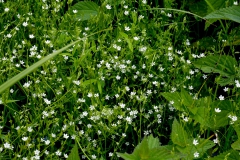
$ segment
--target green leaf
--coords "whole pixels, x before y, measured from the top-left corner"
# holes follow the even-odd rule
[[[81,1],[83,2],[79,2],[75,4],[75,5],[70,8],[70,13],[71,15],[75,15],[75,19],[77,20],[81,19],[79,20],[88,20],[92,17],[97,15],[99,11],[99,7],[96,3],[89,1]],[[73,13],[74,10],[77,10],[77,13]]]
[[[232,84],[233,82],[234,76],[235,78],[236,72],[235,67],[237,66],[237,62],[236,59],[230,56],[222,55],[212,55],[200,59],[193,63],[195,66],[196,67],[200,69],[204,72],[207,73],[212,73],[210,72],[216,73],[218,73],[223,77],[216,81],[216,82],[221,85]]]
[[[71,151],[71,152],[68,157],[67,160],[80,160],[79,153],[78,152],[78,148],[77,144],[75,144]]]
[[[240,159],[240,156],[238,151],[233,150],[229,150],[225,152],[220,154],[220,155],[214,157],[209,159],[210,160],[235,160]]]
[[[81,83],[81,86],[85,88],[86,87],[89,85],[90,85],[97,82],[97,80],[95,79],[88,79],[90,80],[85,80],[85,81]]]
[[[197,113],[195,114],[193,119],[195,119],[195,121],[199,122],[202,126],[206,127],[210,127],[211,126],[210,115],[210,109],[204,106],[200,106],[202,107],[198,107]]]
[[[194,63],[195,66],[200,69],[204,72],[207,73],[212,73],[210,72],[217,73],[218,73],[222,75],[223,76],[228,76],[226,77],[234,76],[235,74],[235,68],[233,68],[237,65],[237,61],[233,57],[224,55],[212,55],[200,59],[195,62]]]
[[[223,8],[215,11],[211,13],[204,17],[204,18],[209,19],[225,19],[234,21],[240,23],[240,7],[238,6],[230,6],[232,7]]]
[[[121,35],[124,37],[128,44],[128,46],[131,52],[133,52],[133,46],[131,40],[129,39],[127,34],[123,32],[120,32],[120,36]]]
[[[235,150],[240,150],[240,140],[238,139],[237,141],[231,144],[231,147]]]
[[[117,155],[118,155],[126,160],[176,160],[181,158],[185,155],[180,154],[182,153],[176,152],[174,151],[173,146],[160,146],[160,143],[158,138],[154,138],[151,134],[150,136],[144,138],[142,142],[135,148],[132,154],[124,153],[117,153]]]
[[[172,127],[171,140],[172,138],[173,143],[183,147],[185,147],[187,143],[188,136],[187,132],[184,129],[178,122],[176,119],[174,119]]]
[[[160,94],[169,101],[173,101],[174,102],[173,105],[177,110],[184,111],[181,106],[182,106],[181,103],[181,97],[179,92],[170,93],[166,92]]]
[[[4,83],[0,86],[0,93],[1,93],[5,90],[10,87],[23,78],[32,72],[43,64],[47,61],[51,59],[63,51],[67,49],[77,43],[81,40],[83,40],[81,39],[79,40],[78,40],[62,48],[43,58],[37,62],[35,63],[31,66],[27,68],[15,76],[11,78],[11,79]]]
[[[194,101],[191,95],[187,94],[189,93],[183,89],[181,91],[181,99],[183,104],[194,114],[196,114],[197,110],[197,109],[194,105]]]

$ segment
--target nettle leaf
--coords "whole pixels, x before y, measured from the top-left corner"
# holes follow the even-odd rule
[[[233,150],[229,150],[225,152],[224,152],[219,155],[212,158],[209,158],[209,160],[226,160],[224,159],[231,160],[235,160],[240,159],[240,156],[238,151]]]
[[[79,153],[78,152],[78,148],[77,144],[75,144],[71,151],[71,152],[68,157],[67,160],[80,160]]]
[[[181,103],[180,99],[181,101],[181,96],[179,92],[169,93],[170,92],[165,92],[160,94],[169,101],[173,101],[174,102],[173,105],[177,110],[184,111],[181,106],[182,106]]]
[[[240,140],[238,139],[237,141],[231,144],[231,147],[235,150],[240,150]]]
[[[92,17],[97,15],[99,11],[99,7],[96,3],[89,1],[81,1],[83,2],[79,2],[75,4],[75,5],[71,7],[69,13],[70,11],[70,14],[75,16],[74,18],[77,20],[88,20]],[[74,13],[76,9],[77,13]]]
[[[199,122],[202,126],[206,127],[210,127],[212,123],[210,120],[210,109],[204,106],[200,107],[199,106],[197,112],[194,116],[193,119],[195,119],[195,121]]]
[[[139,144],[137,146],[134,150],[132,154],[124,153],[117,153],[118,155],[126,160],[176,160],[181,158],[184,156],[180,153],[174,152],[173,147],[174,146],[160,146],[160,143],[158,138],[154,138],[151,134],[150,136],[144,138],[142,142]]]
[[[171,140],[172,138],[173,143],[178,145],[182,147],[185,147],[187,145],[188,141],[188,135],[187,133],[182,126],[176,119],[174,119],[172,127]]]
[[[240,23],[240,7],[238,6],[230,6],[232,7],[223,8],[215,11],[211,13],[204,17],[204,18],[209,19],[225,19],[234,21]]]
[[[219,73],[221,76],[221,77],[217,79],[217,83],[221,85],[231,84],[235,81],[233,81],[236,74],[235,66],[237,65],[237,62],[235,58],[230,56],[222,55],[212,55],[200,59],[193,63],[195,66],[196,67],[200,69],[204,72],[207,73],[211,73],[211,72],[215,73]]]
[[[211,55],[213,56],[208,56],[200,59],[193,63],[196,67],[200,69],[204,72],[207,73],[211,73],[211,72],[215,73],[219,73],[223,76],[231,77],[229,76],[235,76],[235,68],[233,68],[237,65],[237,61],[233,57],[224,55]]]

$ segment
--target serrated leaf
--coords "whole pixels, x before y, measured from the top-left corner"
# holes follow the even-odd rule
[[[217,73],[218,73],[224,76],[228,77],[235,76],[235,68],[233,68],[237,65],[237,61],[233,57],[224,55],[212,55],[200,59],[193,63],[195,66],[196,67],[200,69],[204,72],[207,73],[212,73],[210,72]]]
[[[79,153],[78,152],[78,148],[77,144],[75,144],[71,151],[71,152],[68,157],[67,160],[80,160]]]
[[[210,160],[226,160],[224,159],[231,160],[235,160],[240,159],[240,156],[238,151],[233,150],[229,150],[225,152],[220,154],[220,155],[210,158]]]
[[[181,106],[181,100],[180,102],[181,98],[180,93],[178,92],[171,93],[165,92],[160,94],[169,101],[173,101],[174,102],[173,105],[177,110],[184,111]]]
[[[147,140],[148,138],[148,146],[150,150],[154,148],[156,148],[160,146],[160,143],[158,138],[154,138],[152,134],[149,136],[148,136]]]
[[[183,89],[181,91],[181,99],[183,104],[194,114],[196,114],[197,110],[197,109],[198,108],[193,105],[194,103],[194,101],[192,97],[192,96],[189,95],[188,92]]]
[[[99,7],[96,3],[89,1],[81,1],[83,2],[79,2],[75,4],[75,5],[70,8],[70,14],[75,16],[75,19],[77,20],[81,19],[79,20],[88,20],[92,17],[97,15],[99,11]],[[74,10],[78,11],[76,12],[78,13],[73,13]]]
[[[176,144],[180,146],[185,147],[187,143],[188,139],[188,135],[186,131],[184,129],[175,118],[172,125],[172,129],[171,138],[174,144]]]
[[[195,121],[199,122],[202,126],[206,127],[210,127],[211,126],[210,115],[209,116],[210,111],[207,107],[201,106],[203,107],[198,107],[197,113],[195,114],[193,119],[195,119]]]
[[[209,19],[225,19],[234,21],[240,23],[240,7],[238,6],[230,6],[232,7],[223,8],[215,11],[211,13],[204,17],[204,18]]]
[[[213,11],[217,10],[221,8],[226,7],[226,3],[225,0],[205,0],[206,4],[207,2],[208,8],[207,13],[209,13]]]
[[[231,147],[235,150],[240,150],[240,140],[238,139],[237,141],[231,144]]]

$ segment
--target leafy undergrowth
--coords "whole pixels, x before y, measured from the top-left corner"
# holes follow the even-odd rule
[[[212,0],[199,1],[185,0],[178,1],[172,0],[164,0],[164,4],[157,1],[108,0],[88,1],[22,1],[16,2],[0,0],[0,40],[0,140],[0,159],[66,159],[70,160],[87,159],[118,159],[123,158],[127,160],[196,159],[239,159],[240,142],[238,138],[240,134],[239,119],[239,97],[240,79],[238,51],[239,39],[239,7],[236,1]]]

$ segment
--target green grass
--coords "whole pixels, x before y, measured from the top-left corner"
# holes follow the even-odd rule
[[[120,155],[126,159],[136,155],[135,159],[145,158],[150,159],[149,155],[157,149],[157,158],[168,159],[163,154],[173,155],[177,159],[206,159],[210,157],[224,159],[229,152],[233,159],[238,157],[239,143],[238,138],[240,134],[239,125],[239,106],[240,102],[239,93],[239,61],[237,57],[238,27],[234,22],[225,20],[213,23],[204,32],[204,25],[212,21],[205,21],[204,16],[191,11],[193,3],[187,0],[181,0],[178,5],[174,0],[157,1],[151,2],[129,0],[121,1],[102,0],[94,1],[98,7],[93,7],[93,3],[84,2],[84,8],[88,5],[94,16],[88,15],[85,20],[78,20],[83,17],[77,7],[79,1],[44,1],[40,0],[10,1],[4,2],[0,1],[0,75],[0,159],[68,159],[77,159],[79,154],[80,159],[120,159]],[[119,154],[118,153],[134,153],[130,155]]]

